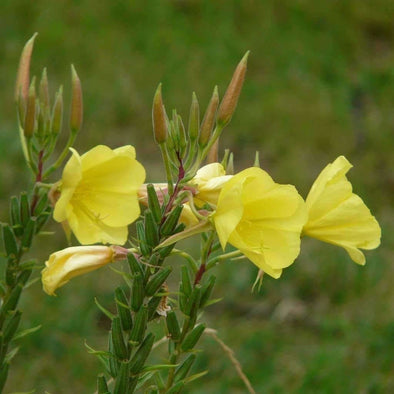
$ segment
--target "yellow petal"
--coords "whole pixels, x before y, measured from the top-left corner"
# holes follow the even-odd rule
[[[68,282],[72,278],[94,270],[113,261],[114,251],[111,247],[103,246],[82,246],[77,247],[72,247],[53,253],[45,263],[46,267],[42,271],[42,280],[44,291],[50,295],[54,295],[55,290]]]
[[[379,225],[361,198],[352,192],[352,187],[346,176],[347,172],[352,166],[342,155],[323,170],[316,180],[306,200],[309,217],[303,231],[305,235],[316,238],[322,241],[343,247],[349,254],[352,260],[359,264],[365,264],[365,257],[359,249],[373,249],[380,245],[381,230]]]
[[[228,242],[237,248],[263,271],[276,278],[281,275],[282,269],[292,264],[299,253],[300,247],[300,232],[306,220],[306,213],[304,201],[292,185],[277,185],[266,172],[258,168],[249,168],[236,175],[225,184],[220,194],[216,212],[212,215],[222,247]]]

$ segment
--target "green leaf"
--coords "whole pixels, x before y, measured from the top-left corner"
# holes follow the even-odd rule
[[[20,331],[17,333],[16,334],[13,338],[14,341],[20,339],[37,331],[40,329],[41,329],[42,325],[39,325],[34,327]]]
[[[98,299],[95,296],[95,299],[94,299],[97,306],[111,321],[114,319],[115,315],[113,314],[99,303]]]

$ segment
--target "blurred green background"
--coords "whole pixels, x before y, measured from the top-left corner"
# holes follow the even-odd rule
[[[32,73],[38,75],[47,65],[53,95],[59,83],[64,83],[66,100],[70,97],[70,62],[76,66],[83,84],[85,105],[84,126],[75,146],[81,153],[100,143],[114,147],[125,144],[134,144],[139,159],[148,169],[150,182],[160,180],[164,174],[156,159],[159,153],[151,137],[151,102],[156,87],[161,81],[167,110],[175,107],[187,118],[192,90],[198,94],[201,107],[205,108],[215,83],[222,95],[235,66],[246,50],[251,50],[247,78],[236,113],[221,141],[221,148],[227,147],[234,151],[237,171],[251,165],[256,148],[260,151],[262,165],[279,183],[294,183],[304,196],[317,175],[326,164],[343,153],[355,165],[349,176],[355,188],[377,217],[383,229],[382,247],[367,254],[367,266],[355,266],[343,250],[312,240],[305,240],[301,255],[279,280],[265,278],[261,292],[253,295],[250,291],[257,269],[248,262],[227,263],[216,269],[219,280],[215,292],[223,301],[208,309],[204,318],[234,350],[257,393],[394,393],[394,288],[393,284],[394,164],[394,2],[390,0],[309,1],[305,0],[220,0],[104,1],[82,0],[1,0],[0,5],[0,219],[7,220],[8,195],[19,193],[30,179],[24,164],[18,139],[13,94],[16,69],[23,44],[35,31],[39,32],[33,56]],[[36,390],[37,393],[88,393],[94,391],[95,377],[101,366],[84,348],[84,341],[96,348],[105,348],[107,323],[92,301],[96,295],[105,305],[111,306],[111,290],[120,279],[107,268],[87,276],[77,278],[51,298],[42,292],[39,283],[32,285],[23,297],[24,328],[43,323],[41,330],[25,340],[12,368],[6,392]],[[188,393],[241,393],[245,390],[230,362],[212,339],[204,338],[195,372],[210,369],[203,381],[190,384]],[[51,224],[50,228],[59,234],[38,239],[33,252],[43,263],[48,254],[67,245],[58,226]]]

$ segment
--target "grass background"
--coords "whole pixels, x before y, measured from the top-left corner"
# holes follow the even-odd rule
[[[0,219],[7,220],[8,195],[21,192],[31,180],[24,166],[18,139],[13,94],[16,67],[23,44],[35,31],[39,32],[33,56],[32,74],[40,75],[43,66],[48,67],[52,95],[60,83],[64,83],[66,102],[70,95],[70,62],[76,66],[83,84],[85,109],[84,126],[75,146],[81,153],[100,143],[114,147],[125,144],[134,144],[139,160],[147,167],[150,181],[162,180],[163,171],[156,161],[158,150],[151,138],[151,102],[156,86],[162,81],[166,109],[177,108],[186,118],[193,90],[204,108],[216,83],[222,95],[235,66],[246,50],[251,50],[246,82],[236,114],[221,141],[221,146],[231,148],[235,155],[237,171],[251,165],[255,149],[260,151],[262,165],[279,183],[294,183],[304,196],[317,175],[326,164],[343,153],[354,165],[350,177],[356,192],[361,195],[381,223],[383,232],[382,247],[367,254],[367,265],[361,268],[352,263],[344,251],[313,240],[305,240],[301,255],[278,281],[266,277],[260,294],[251,294],[250,289],[256,273],[255,266],[245,262],[225,264],[215,270],[219,280],[214,295],[225,299],[208,309],[205,318],[225,342],[232,346],[257,392],[288,393],[394,393],[394,304],[393,269],[394,115],[394,3],[389,0],[312,1],[308,0],[216,0],[108,1],[78,0],[1,0],[0,6]],[[37,393],[93,393],[99,363],[84,350],[84,341],[97,348],[105,348],[107,323],[94,305],[93,299],[96,295],[105,305],[111,305],[111,290],[119,280],[108,268],[77,279],[61,290],[56,298],[45,296],[37,282],[25,293],[22,304],[24,328],[43,323],[41,330],[23,341],[20,353],[15,360],[5,392],[26,391],[35,388]],[[211,338],[205,338],[195,371],[210,369],[205,379],[189,386],[189,393],[241,393],[245,391],[231,364]],[[48,254],[66,245],[56,224],[50,224],[59,236],[38,238],[33,252],[43,263]]]

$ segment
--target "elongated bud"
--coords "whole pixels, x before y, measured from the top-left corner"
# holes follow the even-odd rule
[[[200,324],[196,326],[195,326],[193,330],[190,332],[188,334],[184,340],[182,344],[182,350],[186,352],[187,351],[191,350],[197,343],[205,329],[205,325],[204,324]]]
[[[157,317],[157,310],[161,302],[162,298],[161,296],[153,296],[149,301],[147,306],[148,312],[148,321],[150,321]]]
[[[143,279],[140,273],[136,273],[133,277],[132,292],[131,303],[131,307],[134,311],[138,311],[142,305],[144,296]]]
[[[188,128],[188,133],[189,137],[192,142],[196,140],[198,138],[199,130],[200,118],[199,109],[199,105],[196,94],[193,91],[192,97],[192,101],[190,109]]]
[[[171,272],[172,272],[172,266],[168,266],[164,268],[159,270],[155,275],[153,275],[148,283],[145,288],[146,295],[148,296],[152,296],[159,290],[162,285],[166,280]]]
[[[132,318],[129,305],[126,297],[123,291],[119,286],[115,291],[115,299],[119,316],[121,321],[123,330],[129,331],[132,327]]]
[[[144,306],[140,308],[140,309],[135,315],[134,320],[134,324],[132,330],[131,330],[129,339],[132,344],[139,343],[140,343],[143,337],[146,327],[148,317],[148,313],[147,308]]]
[[[29,76],[31,56],[34,44],[34,40],[38,33],[34,33],[34,34],[28,41],[23,48],[19,64],[16,83],[15,92],[15,100],[17,101],[22,100],[26,102],[27,100],[30,82]]]
[[[20,273],[17,279],[17,282],[21,284],[23,287],[26,284],[32,273],[32,269],[25,269],[24,271]]]
[[[62,127],[63,115],[63,88],[61,85],[56,95],[55,101],[52,112],[51,129],[52,135],[57,136],[58,135]]]
[[[176,369],[175,374],[175,381],[179,381],[185,378],[187,375],[196,358],[196,354],[190,354],[178,368]]]
[[[18,302],[23,288],[23,284],[19,284],[15,287],[14,287],[10,294],[9,298],[7,300],[2,306],[0,313],[0,322],[2,322],[8,311],[14,310]]]
[[[164,106],[162,98],[161,87],[161,82],[158,87],[154,96],[152,112],[153,127],[154,135],[155,140],[157,144],[161,144],[165,142],[167,138],[168,129],[167,126],[167,117]]]
[[[166,321],[168,333],[173,341],[178,341],[181,335],[180,328],[175,312],[171,310],[167,312]]]
[[[219,147],[219,137],[213,144],[209,151],[207,156],[207,160],[206,160],[208,164],[210,163],[214,163],[218,162],[218,158],[219,154],[218,155]]]
[[[137,374],[141,370],[144,365],[146,360],[150,353],[153,346],[154,341],[155,337],[152,333],[149,333],[144,340],[133,357],[130,362],[130,373],[135,374]]]
[[[36,100],[35,81],[35,77],[33,77],[28,93],[26,112],[24,126],[24,133],[25,137],[29,138],[33,135],[35,127],[36,111]]]
[[[120,359],[127,359],[128,355],[127,347],[126,347],[123,336],[121,324],[120,317],[116,316],[112,321],[112,340],[114,348],[115,355]]]
[[[177,119],[179,134],[179,145],[181,157],[183,157],[185,153],[187,145],[187,138],[185,128],[182,119],[180,115],[177,115]]]
[[[203,147],[207,144],[210,138],[214,124],[215,124],[215,118],[219,102],[218,88],[215,86],[212,96],[205,113],[204,118],[202,122],[201,127],[199,139],[199,145]]]
[[[49,87],[46,68],[44,68],[42,74],[39,86],[39,97],[40,103],[45,110],[49,110],[50,103],[49,94]]]
[[[249,50],[244,56],[238,65],[235,71],[218,110],[217,123],[221,128],[225,127],[229,123],[234,112],[237,104],[244,81],[246,71],[247,67],[247,61],[249,54]]]
[[[70,122],[70,126],[72,133],[77,133],[80,129],[82,125],[83,117],[83,104],[81,83],[76,71],[73,65],[71,65],[72,81],[72,92],[71,109]]]

